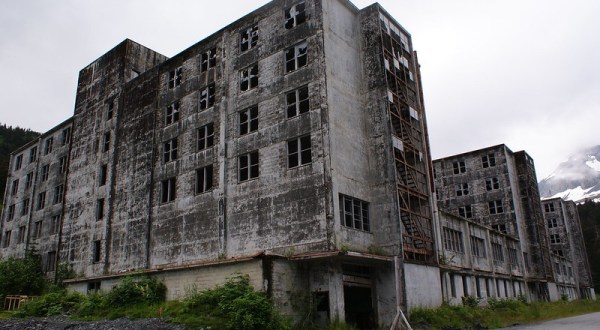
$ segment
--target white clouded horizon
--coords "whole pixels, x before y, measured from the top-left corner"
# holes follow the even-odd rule
[[[583,0],[490,0],[486,1],[474,0],[379,0],[380,4],[412,35],[414,48],[418,51],[422,73],[424,94],[433,158],[439,158],[503,143],[514,151],[525,150],[534,158],[539,180],[546,176],[575,150],[599,144],[598,129],[600,102],[600,45],[598,41],[600,2]],[[219,2],[188,0],[171,1],[153,0],[28,1],[8,0],[0,4],[0,102],[0,122],[44,132],[73,115],[78,72],[127,37],[170,58],[269,1],[228,0]],[[361,9],[373,1],[355,0],[354,4]]]

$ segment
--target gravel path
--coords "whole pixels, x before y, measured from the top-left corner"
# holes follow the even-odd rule
[[[17,318],[12,318],[0,320],[0,329],[21,330],[61,330],[65,329],[74,330],[84,329],[105,330],[143,330],[147,329],[176,330],[186,330],[184,326],[171,324],[161,319],[142,319],[132,320],[123,318],[112,320],[105,320],[89,322],[71,320],[63,316],[56,317],[36,318],[27,318],[23,319]]]

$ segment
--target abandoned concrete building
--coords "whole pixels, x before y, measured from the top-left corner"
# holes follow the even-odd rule
[[[594,297],[589,267],[581,232],[570,228],[581,228],[574,204],[571,204],[569,233],[564,233],[562,242],[574,248],[556,247],[556,234],[546,224],[538,189],[533,159],[525,151],[513,152],[504,145],[498,145],[433,161],[437,204],[440,211],[440,236],[445,245],[439,249],[445,263],[440,264],[445,299],[451,301],[462,296],[471,295],[485,299],[490,296],[497,297],[515,297],[522,295],[532,299],[557,300],[564,294],[573,299]],[[570,271],[575,267],[581,274]],[[559,251],[570,251],[568,256]],[[468,248],[462,247],[463,239]],[[458,240],[460,244],[449,244]],[[481,226],[488,228],[475,230]],[[478,231],[482,234],[473,234]]]
[[[168,299],[182,298],[190,288],[202,289],[217,285],[237,273],[248,274],[254,287],[265,290],[285,313],[294,314],[294,297],[305,292],[326,302],[317,306],[316,319],[338,318],[363,327],[394,323],[399,311],[419,306],[437,306],[462,294],[513,298],[522,293],[536,300],[549,295],[546,283],[554,282],[544,224],[533,165],[526,154],[516,157],[504,146],[493,148],[495,165],[477,171],[500,180],[504,187],[494,194],[499,201],[494,218],[486,214],[488,201],[471,200],[469,214],[454,193],[459,177],[454,175],[451,159],[436,162],[439,207],[435,204],[434,183],[418,62],[409,34],[377,3],[360,10],[347,0],[274,0],[169,59],[128,39],[80,71],[74,116],[12,154],[1,227],[0,257],[20,256],[33,247],[42,255],[45,270],[51,277],[59,264],[69,265],[79,276],[66,282],[71,289],[83,292],[112,288],[124,275],[142,272],[159,278],[166,283]],[[470,170],[482,157],[473,152],[471,159],[454,157]],[[474,237],[478,245],[463,245],[462,238]],[[469,172],[462,177],[475,185],[475,176]],[[507,250],[507,258],[491,257]]]

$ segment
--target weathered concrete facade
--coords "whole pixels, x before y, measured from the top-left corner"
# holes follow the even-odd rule
[[[162,278],[168,286],[168,298],[181,298],[187,289],[212,287],[238,271],[249,274],[254,285],[267,291],[289,313],[297,312],[290,303],[298,289],[330,302],[317,313],[322,320],[336,316],[363,327],[392,323],[399,308],[442,304],[434,239],[431,166],[418,63],[408,33],[378,4],[359,10],[347,0],[320,0],[306,1],[274,0],[169,59],[128,39],[80,71],[74,116],[59,128],[72,127],[72,138],[51,157],[69,156],[66,172],[34,187],[46,190],[62,181],[64,202],[35,216],[46,219],[49,213],[60,215],[59,233],[38,248],[55,262],[69,265],[81,277],[68,282],[74,290],[109,288],[124,274],[142,271]],[[22,255],[27,247],[3,238],[0,256]],[[21,192],[7,195],[7,205],[19,204],[26,196]],[[11,231],[17,222],[5,214],[2,231]],[[11,170],[11,178],[22,178],[28,168]],[[40,165],[53,161],[39,158]],[[25,149],[14,152],[17,158]]]
[[[570,299],[583,298],[594,298],[595,294],[593,288],[590,266],[588,260],[579,217],[576,204],[571,201],[566,201],[559,198],[541,200],[547,228],[547,235],[551,250],[553,254],[553,268],[555,276],[559,285],[559,293],[567,295]]]
[[[557,300],[563,292],[571,298],[590,297],[590,294],[580,295],[573,289],[576,285],[576,279],[571,276],[564,276],[574,260],[588,263],[585,253],[574,258],[564,258],[552,254],[548,233],[538,189],[533,160],[523,151],[514,153],[504,145],[498,145],[433,161],[438,207],[458,217],[495,230],[514,240],[510,243],[516,250],[513,264],[518,264],[520,268],[518,281],[527,283],[528,290],[521,290],[518,294],[526,294],[531,299],[542,299]],[[466,228],[451,228],[452,233],[468,239]],[[460,265],[461,272],[470,265]],[[590,285],[586,284],[585,292],[589,291]],[[563,269],[564,274],[557,272],[558,268]],[[498,288],[494,296],[501,297],[498,293]],[[446,233],[440,232],[441,238]]]

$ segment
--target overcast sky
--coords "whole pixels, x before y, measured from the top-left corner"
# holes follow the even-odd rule
[[[380,0],[380,4],[410,32],[422,67],[425,102],[433,157],[439,158],[502,143],[514,151],[525,150],[535,159],[539,181],[547,175],[575,149],[600,144],[599,122],[600,94],[600,0]],[[167,56],[171,57],[269,1],[229,0],[218,1],[194,0],[1,0],[0,8],[0,122],[44,132],[72,115],[79,70],[125,39],[129,38]],[[363,8],[373,2],[369,0],[353,0],[356,7]]]

